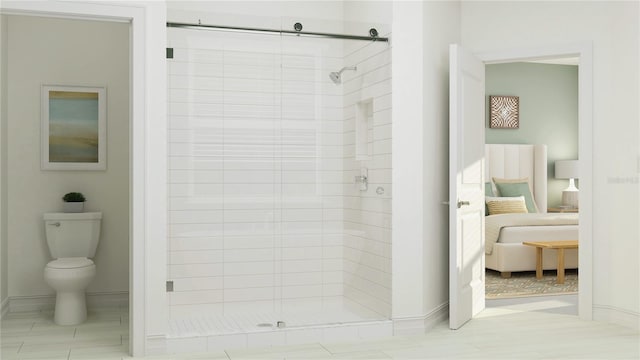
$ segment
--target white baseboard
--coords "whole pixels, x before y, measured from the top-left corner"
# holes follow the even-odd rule
[[[129,302],[129,291],[122,291],[120,292],[91,293],[87,293],[87,305],[89,309],[93,308],[102,307],[117,307],[128,306]]]
[[[393,319],[394,331],[394,336],[403,336],[408,335],[423,334],[427,332],[438,324],[447,319],[449,315],[449,303],[445,302],[437,307],[427,314],[415,317],[395,318]]]
[[[0,308],[0,319],[5,317],[4,316],[7,314],[9,310],[9,299],[8,297],[3,300],[2,300]]]
[[[612,323],[633,329],[640,332],[640,313],[627,310],[612,306],[600,305],[593,304],[593,320],[598,321]]]
[[[13,312],[40,311],[43,310],[52,310],[55,306],[55,295],[44,295],[42,296],[31,296],[9,297],[8,299],[8,311]],[[86,296],[88,309],[104,307],[118,307],[128,305],[129,297],[128,292],[111,292],[109,293],[87,293]]]

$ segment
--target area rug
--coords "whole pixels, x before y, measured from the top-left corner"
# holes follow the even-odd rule
[[[556,270],[543,271],[543,279],[537,280],[534,272],[513,272],[511,278],[503,279],[499,272],[487,269],[486,274],[485,295],[487,299],[507,298],[520,297],[537,296],[560,295],[573,294],[578,292],[578,269],[570,269],[565,271],[565,284],[556,284]]]

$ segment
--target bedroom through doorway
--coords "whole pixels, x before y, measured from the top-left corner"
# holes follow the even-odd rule
[[[486,64],[486,115],[485,144],[499,144],[495,146],[486,145],[485,158],[485,193],[487,202],[485,222],[485,236],[487,243],[485,250],[485,293],[488,306],[527,302],[536,303],[550,299],[565,312],[578,314],[578,248],[564,249],[565,279],[559,284],[557,270],[559,249],[542,249],[542,278],[536,274],[537,260],[537,247],[523,243],[538,241],[552,242],[578,240],[579,203],[571,206],[563,202],[563,192],[570,183],[560,171],[556,173],[556,162],[578,160],[579,120],[578,91],[579,57],[564,57],[553,59]],[[500,110],[517,111],[517,117],[507,117],[508,122],[500,122]],[[524,220],[517,220],[519,212],[527,213]]]

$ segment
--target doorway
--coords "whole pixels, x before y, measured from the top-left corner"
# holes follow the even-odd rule
[[[485,144],[540,144],[546,146],[546,159],[542,159],[546,171],[534,174],[535,182],[532,192],[540,213],[549,213],[554,217],[567,218],[567,222],[577,221],[577,209],[562,208],[562,194],[569,180],[559,178],[554,170],[556,161],[578,159],[578,57],[567,58],[489,64],[485,66],[486,83],[487,125],[485,129]],[[578,239],[578,225],[564,225],[560,231],[552,227],[542,233],[534,233],[539,227],[508,227],[501,230],[496,251],[511,254],[498,263],[495,255],[486,255],[485,293],[488,307],[497,299],[578,294],[578,249],[564,249],[566,274],[564,281],[556,282],[557,250],[544,250],[545,270],[541,279],[537,279],[535,269],[535,251],[533,247],[520,246],[521,254],[507,248],[526,241]],[[505,126],[492,122],[492,105],[502,99],[511,99],[518,102],[518,123]],[[485,159],[488,184],[492,185],[491,176],[502,177],[498,172],[502,169],[493,157],[488,155]],[[495,184],[485,194],[490,197],[494,196]],[[490,227],[497,216],[485,217]],[[545,178],[542,184],[538,181],[538,175]],[[519,254],[529,256],[520,259]]]
[[[0,11],[4,14],[60,17],[64,18],[102,20],[129,23],[131,27],[130,46],[130,106],[129,111],[131,122],[130,134],[131,162],[129,183],[130,189],[129,258],[129,318],[130,330],[129,353],[134,356],[143,356],[150,347],[157,348],[163,346],[163,340],[158,334],[164,334],[166,324],[164,318],[166,295],[165,288],[166,274],[165,270],[166,242],[156,240],[152,246],[148,246],[147,239],[166,239],[166,215],[162,210],[167,206],[164,202],[166,191],[166,171],[164,161],[166,157],[166,135],[165,131],[166,109],[156,104],[163,103],[166,93],[166,77],[146,76],[155,73],[164,73],[165,61],[164,56],[147,56],[147,54],[164,54],[165,25],[166,19],[164,4],[152,2],[141,4],[56,3],[50,2],[3,2],[0,6]]]
[[[564,57],[577,57],[581,60],[578,75],[579,87],[578,104],[579,148],[578,152],[582,176],[580,196],[579,255],[579,267],[582,281],[579,286],[579,300],[578,313],[583,320],[592,319],[592,198],[592,137],[593,127],[592,102],[592,46],[588,43],[576,43],[532,49],[517,49],[473,55],[456,45],[451,46],[451,75],[450,168],[450,316],[450,327],[455,330],[484,308],[484,275],[475,277],[480,268],[484,271],[484,257],[480,255],[484,244],[484,233],[479,226],[473,226],[474,232],[466,232],[463,238],[458,230],[465,219],[469,219],[469,205],[477,201],[460,192],[457,183],[461,178],[459,171],[461,164],[474,164],[478,161],[476,153],[484,153],[480,148],[468,150],[469,142],[461,143],[461,132],[467,127],[474,129],[478,128],[477,122],[484,122],[484,116],[479,117],[472,111],[465,110],[465,100],[474,106],[483,102],[484,92],[484,65],[527,60],[535,60]],[[465,75],[482,83],[482,91],[477,90],[463,96],[462,90],[470,88],[464,84]],[[479,191],[482,183],[473,177],[477,187],[466,187]],[[480,124],[480,129],[484,129],[484,124]],[[466,248],[467,258],[463,257]],[[460,59],[457,54],[463,55]],[[468,274],[474,274],[473,278]]]
[[[34,321],[18,319],[20,314],[28,312],[38,321],[51,322],[53,308],[56,304],[55,291],[43,277],[45,266],[53,257],[86,256],[95,264],[96,270],[85,291],[88,311],[87,322],[100,322],[107,317],[115,327],[114,332],[128,335],[129,314],[130,182],[131,176],[130,125],[130,23],[41,16],[26,14],[2,14],[3,33],[2,172],[3,243],[6,247],[6,275],[2,283],[8,285],[2,295],[8,304],[9,318],[17,318],[12,322],[24,327]],[[62,196],[71,192],[82,193],[86,199],[83,217],[100,218],[100,233],[95,257],[91,250],[75,253],[64,252],[57,254],[48,245],[43,214],[63,212]],[[62,328],[52,327],[53,332],[64,332]],[[43,156],[43,149],[49,150],[50,156]],[[57,214],[49,216],[57,218],[70,216]]]

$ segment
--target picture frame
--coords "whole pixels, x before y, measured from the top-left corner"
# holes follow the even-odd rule
[[[106,87],[73,86],[42,85],[41,90],[41,170],[106,170],[107,148]]]
[[[490,114],[489,127],[497,129],[519,129],[519,96],[497,96],[493,95],[489,97],[490,109]]]

